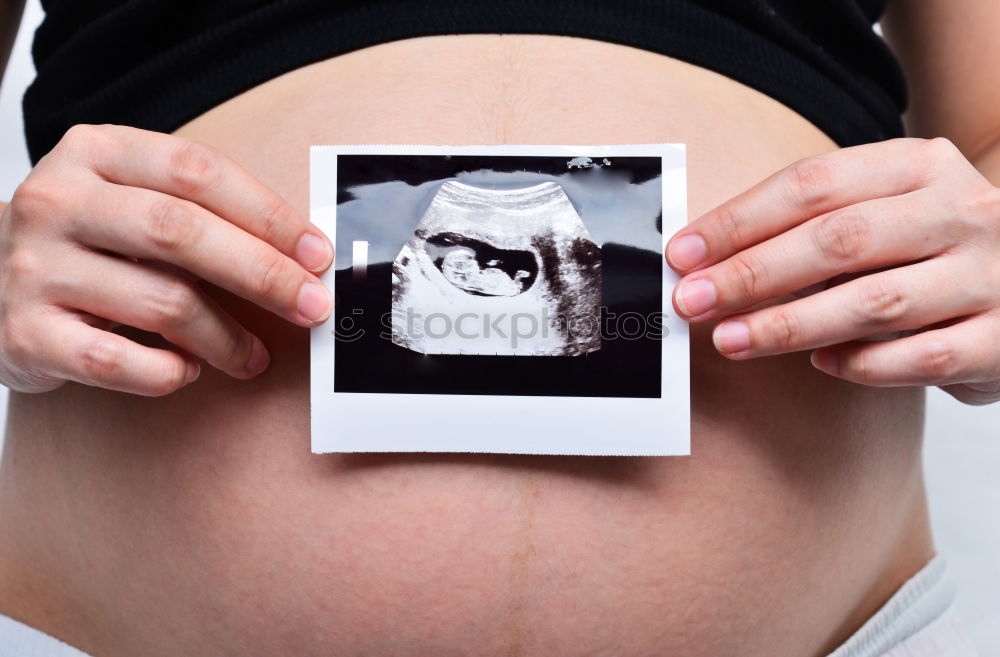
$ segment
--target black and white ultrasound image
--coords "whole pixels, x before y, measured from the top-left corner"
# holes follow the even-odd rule
[[[338,160],[334,323],[326,325],[336,334],[335,392],[659,398],[661,389],[661,341],[663,337],[661,158],[569,158],[562,156],[339,155]]]

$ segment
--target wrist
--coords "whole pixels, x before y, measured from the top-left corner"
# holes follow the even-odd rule
[[[973,162],[974,166],[995,186],[1000,186],[1000,140],[988,148],[979,153]]]

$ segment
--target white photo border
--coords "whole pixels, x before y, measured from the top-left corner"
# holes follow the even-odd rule
[[[688,324],[673,312],[670,293],[679,279],[663,258],[662,314],[666,333],[661,342],[661,398],[359,393],[334,392],[336,338],[330,329],[334,318],[311,330],[311,444],[313,453],[396,452],[438,452],[634,456],[690,455],[690,365]],[[660,157],[662,165],[662,251],[668,238],[687,223],[686,149],[684,144],[646,144],[594,146],[538,145],[449,146],[380,144],[376,145],[312,145],[310,152],[310,220],[336,243],[338,155],[439,155],[571,157]],[[335,295],[335,279],[333,266],[320,278]],[[453,416],[455,431],[442,430],[441,416]],[[470,446],[468,433],[458,429],[469,424],[476,426],[474,446]]]

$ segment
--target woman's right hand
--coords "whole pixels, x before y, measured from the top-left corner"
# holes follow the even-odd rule
[[[0,384],[28,393],[52,390],[69,381],[148,396],[165,395],[195,380],[200,372],[198,358],[238,379],[251,378],[266,368],[270,357],[261,340],[242,327],[199,288],[198,279],[228,290],[302,327],[323,323],[333,309],[329,293],[313,273],[329,268],[334,254],[328,238],[275,193],[228,158],[206,146],[177,137],[120,126],[74,126],[18,188],[0,219]],[[141,345],[110,330],[120,324],[160,334],[178,350],[158,349]]]

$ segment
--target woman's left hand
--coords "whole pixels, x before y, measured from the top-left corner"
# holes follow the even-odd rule
[[[1000,190],[984,178],[949,140],[898,139],[836,151],[799,161],[694,221],[672,237],[666,251],[669,265],[684,277],[674,290],[674,306],[683,318],[696,322],[723,319],[712,332],[717,350],[735,360],[813,349],[812,363],[822,371],[849,381],[875,386],[937,385],[965,403],[984,404],[1000,399]],[[847,280],[812,295],[776,303],[779,297],[834,279]],[[906,338],[874,341],[864,339],[897,330],[914,332]]]

